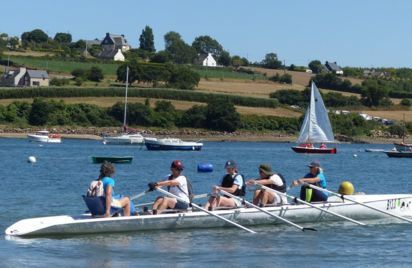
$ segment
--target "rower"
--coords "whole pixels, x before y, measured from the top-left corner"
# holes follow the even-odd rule
[[[239,174],[237,168],[236,162],[232,160],[228,160],[225,164],[225,168],[227,173],[222,179],[220,186],[213,186],[213,191],[210,195],[209,201],[205,204],[204,209],[211,211],[218,207],[236,208],[242,206],[242,203],[237,199],[222,195],[219,194],[219,190],[223,190],[227,192],[236,196],[244,197],[245,195],[246,183],[245,183],[243,175]]]
[[[301,184],[305,184],[305,183],[314,185],[326,189],[326,179],[318,161],[313,161],[307,166],[310,168],[310,172],[306,174],[303,178],[293,181],[291,187],[293,187]],[[304,200],[307,202],[312,202],[327,201],[328,196],[326,192],[321,191],[311,188],[306,185],[302,185],[300,193],[300,199]]]
[[[258,188],[254,193],[253,204],[262,207],[268,205],[286,204],[287,202],[286,197],[272,191],[266,191],[265,189],[261,189],[260,185],[264,185],[270,188],[278,191],[284,193],[286,192],[286,183],[284,177],[279,173],[274,173],[271,168],[270,164],[261,164],[259,167],[259,179],[250,179],[245,183],[248,185],[256,185],[257,183]]]

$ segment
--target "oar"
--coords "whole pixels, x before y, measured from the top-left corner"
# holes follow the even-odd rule
[[[305,183],[308,187],[321,191],[326,192],[331,194],[342,198],[342,200],[346,200],[345,199],[352,202],[363,206],[382,213],[387,215],[392,216],[399,219],[412,223],[412,220],[406,218],[389,212],[379,209],[364,203],[360,202],[348,197],[343,195],[326,189],[313,185]]]
[[[239,200],[252,207],[270,216],[282,221],[299,229],[302,231],[310,230],[311,231],[317,231],[316,229],[312,228],[306,228],[296,224],[282,217],[265,210],[258,206],[254,205],[254,204],[247,201],[242,198],[239,197],[231,194],[223,190],[220,190],[220,192],[235,199]]]
[[[130,201],[132,201],[143,196],[149,192],[149,190],[146,190],[142,192],[131,197],[130,196]]]
[[[204,198],[208,196],[208,194],[204,193],[206,194],[202,194],[196,195],[193,197],[193,200],[198,199]],[[139,207],[152,205],[155,203],[153,202],[147,202],[149,203],[136,204],[135,207]]]
[[[223,217],[205,209],[193,203],[191,203],[192,207],[194,207],[202,211],[219,219],[231,224],[235,226],[251,233],[256,233],[256,232],[241,225],[227,219]],[[185,203],[189,205],[190,203],[179,197],[162,189],[158,187],[154,188],[161,193],[170,197],[175,198],[180,201]]]
[[[344,219],[362,226],[367,224],[365,224],[363,223],[353,219],[334,212],[321,208],[310,203],[305,201],[298,198],[285,193],[280,192],[271,188],[267,187],[263,185],[258,185],[263,189],[268,190],[290,198],[298,201],[311,207],[324,212],[327,213],[331,214],[337,217]]]

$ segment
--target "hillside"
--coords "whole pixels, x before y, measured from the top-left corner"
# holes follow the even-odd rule
[[[311,73],[277,70],[254,67],[246,67],[250,70],[263,75],[261,76],[238,73],[224,69],[216,69],[210,68],[197,70],[201,75],[201,80],[196,90],[203,92],[245,96],[260,98],[269,98],[269,94],[277,90],[288,89],[303,90],[308,84],[313,75]],[[8,52],[11,60],[18,64],[22,64],[28,67],[49,70],[51,78],[71,77],[70,73],[73,69],[78,68],[88,69],[92,66],[99,66],[103,71],[105,75],[105,79],[101,82],[97,84],[93,82],[85,82],[82,86],[92,86],[107,87],[111,85],[116,79],[115,75],[118,65],[117,63],[79,62],[43,58],[48,54],[44,52],[30,52],[26,53],[16,52]],[[287,107],[283,107],[274,109],[270,108],[256,108],[237,106],[237,110],[243,114],[276,115],[276,116],[299,117],[301,113]],[[377,116],[395,120],[401,120],[404,114],[407,121],[412,121],[412,116],[411,111],[406,111],[380,110],[376,111],[363,109],[358,112],[365,112],[373,116]],[[84,98],[64,99],[69,103],[78,103],[82,101],[104,107],[110,106],[117,101],[123,101],[119,99],[94,98],[90,99]],[[277,74],[281,75],[285,73],[291,74],[293,83],[292,85],[271,82],[266,78]],[[182,101],[170,100],[177,109],[185,110],[197,103]],[[360,84],[362,80],[353,78],[349,78],[352,84]],[[355,96],[359,97],[359,94],[341,92],[337,92],[347,96]],[[0,104],[9,104],[11,100],[1,100]],[[391,99],[395,104],[399,103],[400,99]],[[320,89],[324,92],[335,92],[330,90]],[[145,84],[141,86],[146,87],[150,85]],[[143,100],[130,100],[140,102]]]

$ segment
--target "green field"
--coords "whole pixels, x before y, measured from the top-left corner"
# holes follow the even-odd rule
[[[53,59],[42,58],[30,57],[21,57],[11,56],[10,59],[11,61],[20,65],[23,65],[30,68],[44,69],[50,72],[67,73],[71,73],[74,69],[79,68],[84,69],[88,69],[93,66],[99,66],[103,71],[104,75],[115,75],[119,64],[117,63],[102,63],[88,62],[72,61],[68,61]]]
[[[231,68],[220,68],[212,67],[214,68],[208,67],[210,68],[200,67],[194,67],[193,70],[197,72],[200,76],[202,78],[206,78],[204,79],[211,78],[233,79],[250,80],[267,80],[267,79],[264,75],[260,73],[250,74],[242,72],[238,72],[234,70]]]
[[[88,62],[66,60],[51,59],[40,57],[32,57],[10,56],[11,61],[19,65],[23,65],[30,68],[43,69],[50,72],[70,74],[75,68],[88,69],[93,66],[97,66],[101,68],[105,76],[115,76],[118,67],[121,63]],[[256,73],[252,74],[236,71],[231,68],[209,68],[193,66],[193,70],[197,72],[203,78],[231,79],[252,80],[268,80],[262,73]]]

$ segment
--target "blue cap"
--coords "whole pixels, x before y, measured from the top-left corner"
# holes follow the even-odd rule
[[[225,168],[236,168],[237,166],[235,162],[236,161],[230,160],[228,160],[225,164]]]
[[[319,161],[315,161],[311,162],[308,166],[309,167],[315,167],[319,168],[320,166],[320,165]]]

